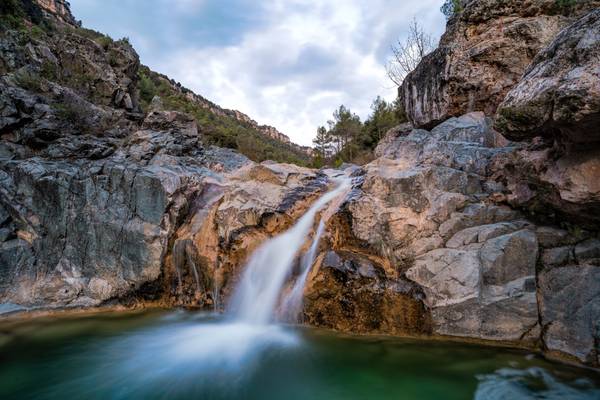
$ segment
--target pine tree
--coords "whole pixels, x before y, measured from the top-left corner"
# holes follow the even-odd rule
[[[331,154],[332,150],[332,138],[330,134],[325,127],[322,126],[317,129],[317,135],[313,140],[313,144],[315,145],[314,149],[316,156],[321,158],[324,162]]]

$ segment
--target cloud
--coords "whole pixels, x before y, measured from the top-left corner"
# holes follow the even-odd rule
[[[438,10],[443,0],[425,0],[397,2],[390,0],[348,0],[335,2],[323,0],[266,0],[259,2],[244,0],[219,1],[213,0],[148,0],[142,8],[132,0],[71,0],[74,11],[88,25],[88,19],[95,29],[106,31],[116,36],[129,36],[140,53],[142,61],[158,71],[166,74],[221,106],[240,110],[261,123],[273,125],[300,144],[309,145],[318,126],[326,123],[334,109],[343,103],[364,118],[369,114],[371,101],[379,94],[392,101],[396,91],[386,77],[384,68],[391,44],[403,36],[413,15],[435,36],[439,36],[444,26],[443,16]]]

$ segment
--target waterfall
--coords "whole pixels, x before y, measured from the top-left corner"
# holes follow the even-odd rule
[[[325,225],[324,219],[321,219],[317,230],[314,236],[313,241],[309,250],[302,260],[301,274],[296,280],[291,290],[284,298],[281,308],[281,315],[283,319],[292,322],[300,322],[298,318],[301,312],[302,308],[303,293],[306,280],[313,264],[316,256],[320,239],[324,231]]]
[[[252,255],[242,275],[241,280],[233,295],[231,306],[231,315],[234,320],[247,323],[258,324],[266,324],[272,320],[276,306],[284,285],[290,274],[294,261],[313,225],[316,214],[328,203],[349,189],[351,181],[347,178],[341,178],[337,187],[319,198],[301,218],[287,231],[263,243]]]

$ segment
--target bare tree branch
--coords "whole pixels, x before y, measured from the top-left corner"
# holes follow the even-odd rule
[[[405,41],[400,41],[395,45],[391,45],[392,56],[386,67],[387,76],[395,85],[400,86],[407,75],[414,70],[424,56],[431,52],[434,48],[434,44],[431,36],[424,31],[414,17],[409,27],[408,35]]]

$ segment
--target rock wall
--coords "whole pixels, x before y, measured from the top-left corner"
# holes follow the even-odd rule
[[[564,143],[591,144],[600,142],[600,74],[598,68],[600,64],[600,8],[583,17],[556,36],[550,45],[538,54],[519,82],[508,94],[499,107],[495,125],[511,140],[529,140],[539,136],[552,136]]]
[[[600,285],[594,277],[600,270],[600,242],[597,223],[588,231],[576,225],[564,224],[568,229],[552,224],[525,209],[514,208],[508,200],[513,188],[498,176],[508,167],[502,162],[512,155],[527,151],[509,142],[507,146],[496,146],[498,133],[491,126],[492,120],[481,113],[472,113],[445,121],[430,131],[419,129],[393,129],[377,150],[380,157],[357,172],[361,177],[336,217],[328,225],[327,238],[306,289],[305,317],[311,323],[338,329],[418,335],[428,334],[486,340],[542,349],[548,354],[557,355],[598,367]]]
[[[75,19],[70,10],[70,5],[68,1],[62,0],[32,0],[36,3],[48,14],[53,18],[67,24],[76,25],[80,23]]]
[[[577,2],[573,7],[563,8],[554,0],[471,0],[465,2],[464,10],[451,18],[437,49],[425,57],[416,69],[407,76],[399,90],[399,96],[410,121],[417,127],[431,128],[449,118],[474,111],[481,111],[492,116],[507,93],[518,81],[538,52],[546,47],[560,31],[580,16],[600,6],[600,2],[593,0]]]
[[[213,300],[208,292],[217,264],[211,264],[210,285],[200,285],[201,273],[208,274],[207,266],[193,263],[199,258],[209,259],[206,249],[200,257],[187,241],[186,231],[197,232],[185,222],[199,220],[203,212],[216,218],[222,226],[212,238],[220,252],[253,226],[270,226],[259,239],[278,231],[271,225],[278,215],[291,214],[322,187],[309,184],[317,179],[316,173],[291,166],[258,166],[235,152],[205,145],[193,118],[185,114],[161,109],[156,103],[148,114],[142,114],[137,101],[139,57],[127,41],[113,41],[95,32],[59,24],[36,36],[23,31],[3,30],[0,34],[0,203],[0,303],[12,303],[27,309],[44,308],[87,307],[119,302],[158,301],[167,304],[207,305]],[[69,16],[67,2],[38,2],[54,23]],[[240,250],[239,260],[231,254],[229,264],[241,265],[244,255]],[[222,272],[222,284],[226,286],[227,274]],[[281,217],[281,228],[290,220]],[[263,179],[269,180],[263,187],[258,184]],[[248,165],[251,171],[239,170]]]

